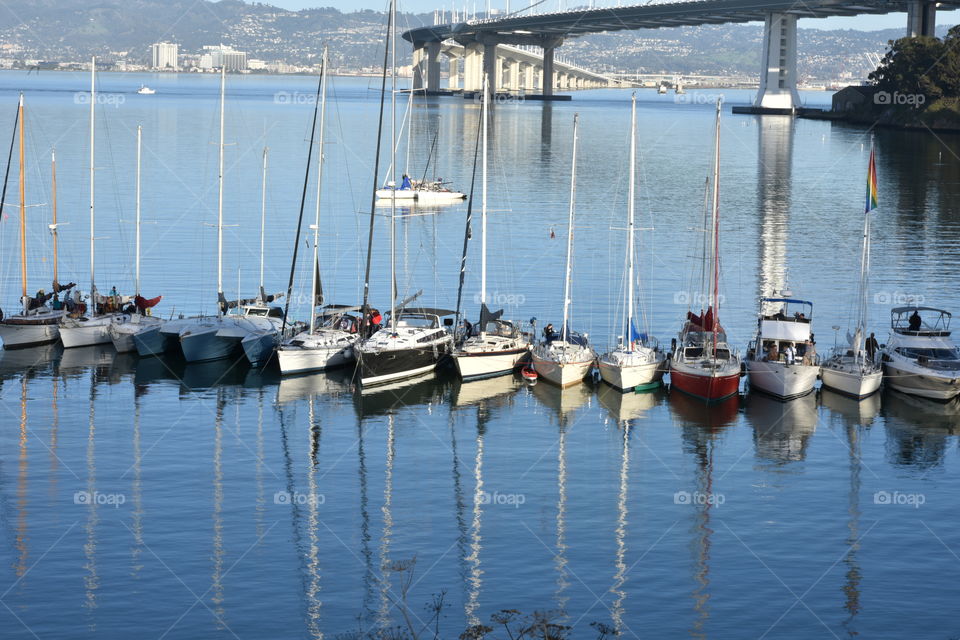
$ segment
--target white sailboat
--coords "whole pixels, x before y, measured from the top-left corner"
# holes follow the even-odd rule
[[[135,283],[134,312],[112,324],[109,329],[111,340],[116,350],[121,353],[135,351],[137,347],[134,340],[136,335],[147,331],[158,330],[161,324],[161,319],[148,314],[148,310],[154,306],[160,301],[159,297],[149,300],[141,298],[140,279],[141,245],[141,160],[142,126],[138,125],[137,134],[136,177],[136,209],[135,232]]]
[[[228,302],[223,292],[223,216],[225,81],[225,68],[221,68],[219,132],[218,207],[217,238],[218,251],[217,274],[218,304],[216,316],[195,318],[188,322],[173,324],[180,327],[179,341],[186,362],[205,362],[230,357],[240,346],[242,340],[249,335],[260,330],[279,330],[282,314],[282,309],[268,306],[261,298]],[[168,330],[166,322],[160,332],[165,334]],[[237,313],[227,314],[230,308],[235,308]]]
[[[95,279],[95,118],[96,93],[95,88],[95,57],[91,61],[90,118],[89,197],[90,243],[90,290],[88,296],[89,307],[82,313],[79,292],[74,291],[74,301],[80,308],[64,316],[60,325],[60,337],[65,348],[69,348],[111,343],[109,328],[115,322],[124,321],[129,317],[119,310],[122,303],[121,297],[117,295],[101,296],[96,288]]]
[[[871,213],[876,203],[875,192],[876,180],[874,148],[871,148],[868,172],[867,196],[862,245],[860,278],[858,286],[858,304],[857,325],[853,336],[849,336],[849,345],[836,349],[829,359],[822,364],[820,373],[823,386],[843,394],[859,399],[869,396],[879,390],[882,379],[882,368],[864,346],[867,328],[867,306],[868,278],[870,259],[870,239]]]
[[[307,329],[284,341],[277,350],[278,360],[282,374],[290,374],[317,371],[344,366],[354,361],[353,346],[359,338],[360,318],[351,312],[359,311],[359,307],[347,307],[339,305],[329,305],[317,312],[316,306],[323,304],[319,271],[319,240],[321,189],[323,173],[327,75],[326,71],[327,51],[324,47],[322,67],[319,145],[320,151],[318,155],[315,218],[312,225],[313,239],[310,321]]]
[[[21,282],[21,312],[4,318],[0,311],[0,337],[3,341],[3,349],[11,349],[29,347],[55,342],[59,338],[58,324],[65,312],[61,309],[55,309],[46,304],[49,299],[68,287],[60,287],[57,281],[56,193],[55,158],[53,160],[53,221],[50,227],[53,234],[53,289],[51,294],[45,294],[42,289],[32,298],[28,292],[25,169],[25,119],[24,96],[20,94],[17,114],[19,146],[19,227]]]
[[[491,313],[487,306],[486,280],[487,250],[487,192],[488,118],[488,94],[484,77],[482,117],[482,172],[480,301],[481,305],[480,317],[476,334],[468,336],[453,353],[453,358],[461,379],[468,380],[494,377],[511,373],[528,353],[530,348],[529,341],[514,323],[500,319],[503,312]]]
[[[568,387],[582,382],[592,366],[597,356],[594,350],[590,347],[586,336],[573,332],[570,328],[571,280],[576,184],[576,165],[579,115],[574,114],[570,202],[568,217],[568,229],[563,309],[563,322],[559,334],[545,332],[544,340],[532,349],[532,357],[533,365],[537,373],[549,382],[562,387]]]
[[[439,362],[453,351],[453,337],[441,323],[441,318],[453,312],[444,310],[415,307],[411,304],[420,294],[416,294],[398,304],[396,288],[396,197],[391,195],[390,235],[391,241],[390,295],[391,310],[383,326],[367,339],[359,342],[354,350],[358,361],[361,385],[369,386],[407,379],[433,371]],[[391,121],[391,147],[393,158],[391,169],[395,175],[396,159],[396,0],[391,2],[392,46]],[[365,278],[365,291],[369,280],[369,255],[368,251],[368,266]],[[364,313],[369,310],[364,299]]]
[[[630,169],[627,224],[626,277],[624,292],[626,315],[623,335],[627,337],[626,344],[622,336],[617,348],[598,357],[598,365],[602,379],[617,389],[624,391],[650,389],[659,385],[663,375],[664,354],[656,347],[652,347],[646,344],[646,337],[636,330],[634,319],[634,290],[635,276],[634,269],[635,253],[634,249],[635,233],[636,131],[636,94],[632,95],[631,124]]]

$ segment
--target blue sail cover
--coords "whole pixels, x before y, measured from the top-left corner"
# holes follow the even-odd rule
[[[629,341],[631,344],[637,341],[646,342],[648,337],[646,333],[642,333],[638,331],[635,325],[631,319],[630,330],[630,339]]]

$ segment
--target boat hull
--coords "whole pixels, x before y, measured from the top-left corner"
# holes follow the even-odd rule
[[[65,348],[72,348],[111,343],[110,327],[117,319],[125,316],[117,313],[89,318],[84,317],[76,318],[65,318],[62,322],[60,328],[60,337]]]
[[[532,357],[534,368],[540,379],[562,388],[566,388],[583,382],[590,370],[594,361],[590,360],[570,362],[559,362],[552,359],[541,357],[534,353]]]
[[[598,364],[602,380],[613,387],[623,392],[634,390],[643,390],[655,388],[661,384],[663,373],[662,362],[657,362],[634,365],[625,365],[608,363],[601,359]]]
[[[132,316],[128,322],[117,322],[111,325],[109,331],[111,340],[115,349],[119,353],[139,351],[134,337],[140,333],[155,329],[159,331],[161,322],[158,318],[154,318],[147,316]]]
[[[346,366],[354,362],[353,349],[349,347],[344,348],[339,346],[311,348],[292,346],[283,346],[276,351],[282,375],[328,370]]]
[[[528,347],[521,347],[507,350],[487,352],[457,350],[453,355],[455,365],[462,380],[476,380],[507,375],[513,372],[529,351]]]
[[[177,342],[176,337],[162,332],[162,326],[159,322],[157,325],[144,329],[133,335],[133,341],[138,354],[142,357],[158,356],[170,350]]]
[[[779,362],[772,362],[748,360],[747,366],[751,390],[757,390],[784,400],[801,397],[812,392],[819,372],[819,365],[787,364]]]
[[[181,332],[179,338],[180,346],[185,360],[189,363],[214,361],[231,357],[237,349],[239,343],[235,338],[218,335],[221,323],[211,323],[188,328]]]
[[[359,363],[361,386],[371,386],[411,378],[432,371],[443,357],[450,351],[449,344],[411,348],[387,349],[376,351],[360,351]]]
[[[274,331],[265,331],[252,333],[243,338],[240,343],[245,355],[252,366],[262,366],[270,360],[279,345],[279,333]]]
[[[740,377],[739,372],[722,375],[683,369],[671,365],[670,372],[671,389],[675,389],[681,392],[708,402],[717,402],[738,394]]]
[[[12,349],[26,348],[56,342],[59,338],[58,317],[48,322],[27,323],[9,322],[0,322],[0,337],[3,341],[3,349]]]
[[[898,391],[926,398],[943,401],[947,401],[960,394],[960,378],[950,378],[923,373],[906,367],[901,367],[889,362],[884,362],[884,375],[886,384]]]
[[[841,394],[859,399],[865,398],[877,392],[881,386],[882,378],[882,371],[877,371],[863,374],[859,371],[850,371],[824,366],[821,371],[821,380],[824,387]]]

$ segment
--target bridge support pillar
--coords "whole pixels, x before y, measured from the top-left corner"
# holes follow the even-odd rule
[[[521,89],[520,74],[520,61],[512,59],[509,62],[509,87],[511,91],[517,92]]]
[[[476,44],[465,46],[464,65],[464,74],[463,89],[467,92],[473,92],[480,91],[482,87],[483,57],[483,46]]]
[[[427,88],[428,92],[439,92],[441,88],[441,71],[440,66],[441,42],[437,41],[427,43]]]
[[[908,12],[907,37],[927,36],[931,37],[935,37],[936,15],[936,3],[922,0],[912,0],[908,5]]]
[[[796,56],[797,16],[792,14],[780,13],[769,13],[765,21],[762,61],[763,67],[761,73],[759,91],[754,105],[757,109],[775,112],[792,112],[801,105],[797,89]]]
[[[552,96],[554,92],[554,85],[555,81],[554,76],[554,46],[544,46],[543,53],[542,80],[541,89],[543,96]]]
[[[522,77],[521,86],[526,91],[533,91],[535,88],[535,68],[533,64],[528,63],[524,63],[522,67]]]
[[[500,64],[497,58],[497,44],[484,44],[482,57],[483,75],[487,81],[487,92],[490,97],[494,96],[499,86],[500,74]],[[481,86],[480,90],[482,90],[482,79]]]
[[[456,90],[460,88],[460,69],[462,62],[459,57],[451,57],[449,65],[448,89],[452,90]]]
[[[425,43],[415,43],[413,50],[412,68],[413,76],[413,90],[419,90],[424,89],[425,85],[426,49]]]

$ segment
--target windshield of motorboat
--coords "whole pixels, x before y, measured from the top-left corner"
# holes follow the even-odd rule
[[[785,298],[763,298],[761,301],[762,315],[763,319],[767,320],[801,322],[809,323],[812,318],[812,303],[807,301]]]
[[[924,358],[928,360],[936,360],[940,361],[949,360],[960,360],[960,353],[957,349],[935,348],[912,348],[902,347],[896,349],[897,353],[909,358],[914,359]]]
[[[398,316],[397,327],[420,328],[437,328],[440,326],[438,317],[433,315],[410,313],[403,313]]]

